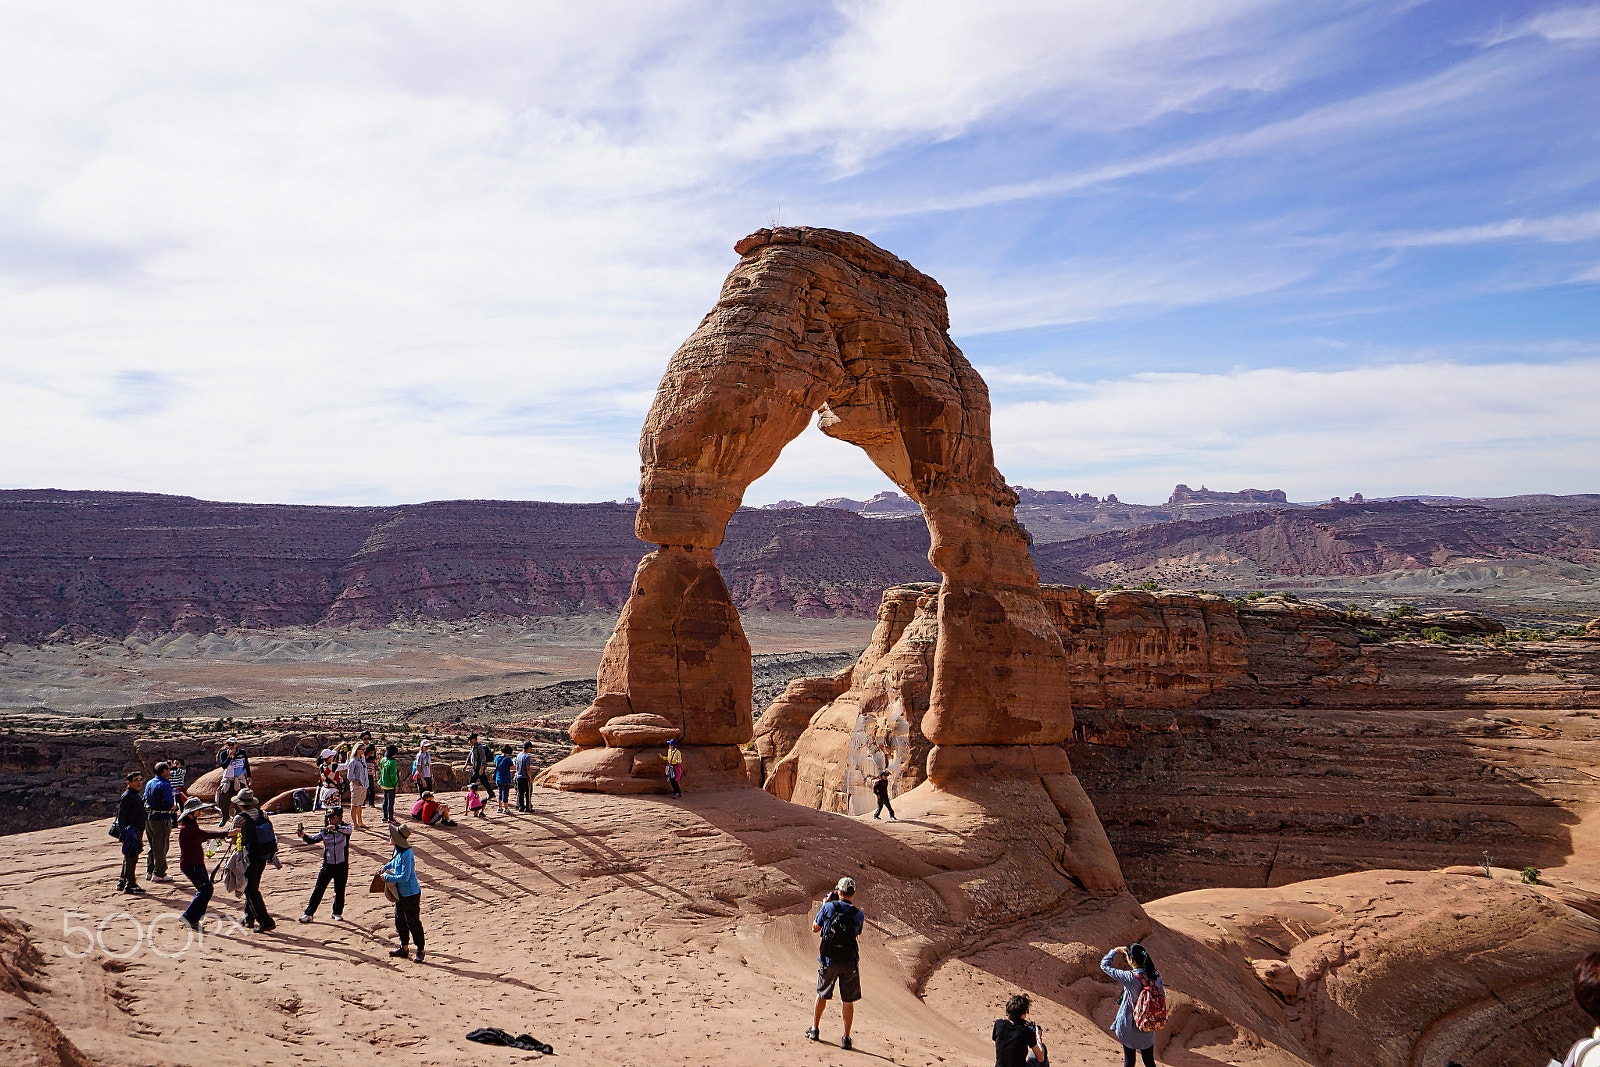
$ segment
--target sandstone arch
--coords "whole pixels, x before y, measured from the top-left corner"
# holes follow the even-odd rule
[[[1073,730],[1061,642],[1041,601],[1026,534],[1014,517],[1017,498],[993,465],[987,386],[949,337],[945,292],[937,282],[859,236],[822,228],[761,230],[735,244],[741,260],[727,278],[717,304],[670,360],[641,435],[641,503],[635,528],[642,539],[663,546],[645,557],[598,673],[598,699],[572,729],[579,748],[540,777],[553,787],[634,793],[663,789],[655,752],[593,745],[596,729],[615,714],[644,713],[662,716],[681,729],[689,780],[743,781],[746,773],[736,747],[752,738],[750,652],[712,554],[745,492],[818,412],[822,432],[860,447],[923,511],[932,536],[930,560],[944,577],[938,593],[938,642],[923,732],[934,745],[926,769],[935,783],[977,767],[987,774],[1011,765],[1028,773],[1064,762],[1059,745]]]

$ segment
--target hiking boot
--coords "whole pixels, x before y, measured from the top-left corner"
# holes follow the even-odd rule
[[[423,950],[419,950],[415,953],[414,960],[419,963],[424,961],[424,954]]]
[[[409,950],[405,947],[401,947],[389,952],[388,956],[395,958],[409,958]]]
[[[180,921],[192,931],[200,931],[201,928],[199,923],[184,916],[180,916]]]
[[[814,1042],[819,1040],[819,1030],[815,1027],[806,1029],[805,1033],[805,1037]]]
[[[134,883],[130,883],[125,887],[124,892],[130,894],[141,894],[145,893],[144,888]]]
[[[851,1037],[847,1034],[841,1038],[840,1048],[847,1051],[853,1048]]]

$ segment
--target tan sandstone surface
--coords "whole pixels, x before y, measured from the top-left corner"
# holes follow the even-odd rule
[[[1162,1062],[1193,1065],[1432,1064],[1441,1050],[1470,1067],[1531,1061],[1580,1032],[1576,1011],[1561,1004],[1565,971],[1600,934],[1600,922],[1558,900],[1595,901],[1597,884],[1587,878],[1544,887],[1456,874],[1372,872],[1269,890],[1213,890],[1140,906],[1126,893],[1081,893],[1051,859],[1050,810],[1031,812],[1017,780],[966,798],[924,787],[899,799],[901,822],[879,823],[792,806],[753,789],[692,793],[683,801],[537,790],[535,814],[414,829],[430,960],[393,962],[390,909],[363,886],[388,851],[375,831],[356,835],[346,923],[295,924],[318,865],[318,850],[289,843],[295,816],[277,818],[285,865],[262,882],[278,930],[265,936],[223,927],[187,949],[174,913],[189,897],[176,885],[153,885],[143,898],[114,893],[115,846],[92,824],[0,838],[0,921],[25,924],[36,960],[0,956],[22,980],[9,1009],[31,1026],[7,1032],[6,1063],[191,1064],[365,1063],[448,1064],[539,1059],[537,1055],[468,1044],[465,1032],[486,1025],[547,1040],[566,1061],[627,1065],[880,1062],[979,1065],[993,1062],[987,1027],[1010,992],[1030,991],[1057,1064],[1112,1063],[1119,1050],[1104,1028],[1115,1008],[1116,990],[1096,969],[1103,950],[1139,937],[1152,947],[1172,991],[1173,1019],[1157,1045]],[[826,888],[843,872],[856,877],[868,916],[854,1054],[839,1050],[837,1008],[825,1019],[823,1044],[805,1042],[816,948],[808,917]],[[228,921],[240,905],[219,889],[212,915]],[[1261,977],[1263,961],[1281,961],[1293,974],[1291,993],[1282,968]],[[141,942],[132,925],[162,918]]]

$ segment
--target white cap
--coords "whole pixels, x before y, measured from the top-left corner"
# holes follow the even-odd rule
[[[327,748],[322,751],[319,758],[326,759],[336,755],[335,749]]]
[[[420,743],[421,747],[426,747],[431,746],[431,740],[427,739],[423,739]]]
[[[238,738],[235,736],[229,736],[225,743],[231,744],[235,744],[238,742]]]

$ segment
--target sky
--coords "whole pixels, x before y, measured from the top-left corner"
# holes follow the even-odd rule
[[[386,504],[436,499],[609,500],[637,492],[637,434],[666,361],[714,303],[740,236],[777,223],[859,232],[944,283],[956,342],[990,385],[996,462],[1009,483],[1161,503],[1175,484],[1286,489],[1291,500],[1418,493],[1466,496],[1600,492],[1600,4],[1226,0],[985,0],[421,2],[125,3],[15,0],[0,12],[0,487],[129,490],[255,502]],[[810,429],[746,495],[746,503],[865,496],[893,487],[857,450]]]

